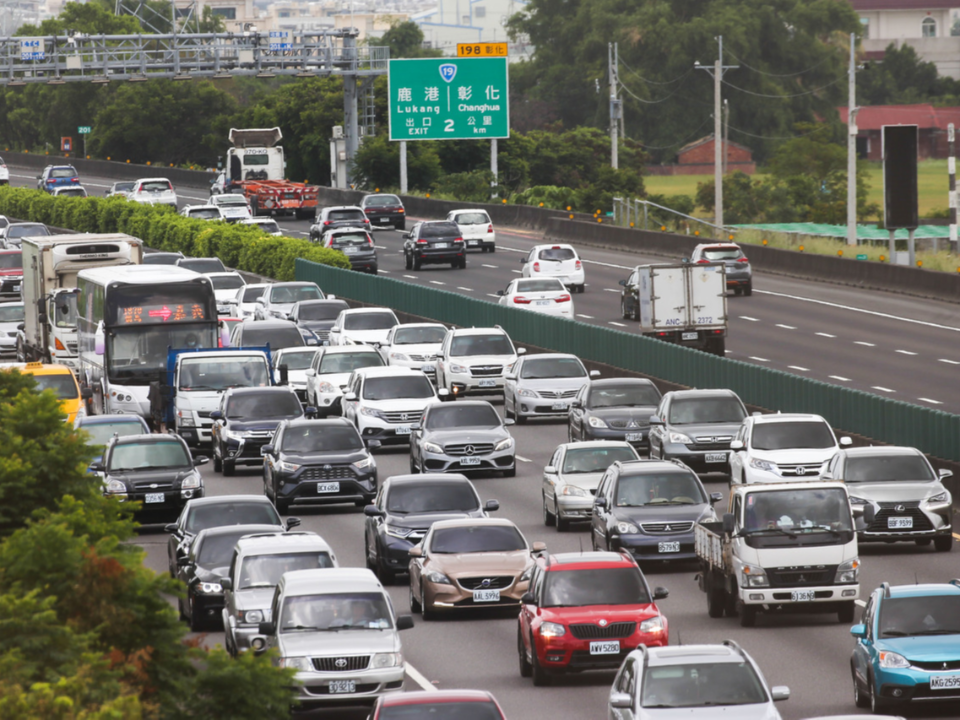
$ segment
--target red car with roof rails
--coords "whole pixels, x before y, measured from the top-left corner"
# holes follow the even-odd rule
[[[535,686],[549,685],[555,675],[586,670],[607,670],[619,668],[626,655],[639,646],[665,646],[669,643],[668,623],[654,601],[668,597],[668,591],[660,586],[651,590],[637,563],[626,553],[604,552],[582,552],[540,556],[530,583],[530,590],[522,597],[518,625],[518,652],[521,677],[532,677]]]
[[[0,251],[0,300],[12,300],[21,298],[21,285],[23,277],[22,260],[22,251],[18,249],[5,249]]]
[[[380,697],[367,720],[419,720],[425,718],[432,720],[507,720],[493,694],[486,691],[472,690],[442,690],[389,693]]]

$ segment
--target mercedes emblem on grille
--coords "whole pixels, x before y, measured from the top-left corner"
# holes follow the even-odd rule
[[[904,512],[906,509],[904,505],[900,504],[898,504],[894,509],[898,512]]]
[[[470,456],[474,454],[475,450],[474,446],[470,445],[466,445],[464,448],[464,454]]]
[[[806,468],[803,466],[797,466],[795,471],[797,476],[801,476],[806,474]]]
[[[605,627],[606,626],[608,621],[605,619],[600,619],[598,623],[601,627]]]
[[[342,669],[347,667],[348,663],[347,658],[337,658],[334,662],[335,667]]]
[[[492,583],[490,579],[488,578],[484,578],[480,583],[480,587],[485,588],[489,588]]]

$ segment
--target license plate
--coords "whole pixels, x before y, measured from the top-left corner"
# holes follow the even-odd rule
[[[717,463],[726,462],[727,458],[726,453],[709,453],[705,455],[705,462],[710,463]]]
[[[461,457],[458,463],[462,466],[475,466],[480,464],[481,462],[480,458],[476,457]]]
[[[565,411],[569,409],[568,403],[562,402],[557,402],[552,404],[552,410],[557,411]]]
[[[697,340],[698,336],[698,332],[683,332],[681,336],[682,340]]]
[[[680,551],[680,544],[678,540],[674,542],[658,542],[658,553],[674,553]]]
[[[468,245],[472,246],[476,246],[479,245],[479,241],[477,240],[470,240],[469,242],[468,240]]]
[[[618,654],[620,651],[620,645],[619,641],[598,641],[596,642],[591,642],[589,650],[591,655],[595,655]]]
[[[638,433],[625,433],[625,441],[630,442],[635,442],[643,440],[643,433],[642,432]]]
[[[911,529],[913,526],[913,517],[888,517],[888,529]]]
[[[346,254],[355,254],[359,252],[360,248],[355,246],[343,246],[342,251]]]
[[[485,589],[481,590],[473,590],[473,598],[474,602],[500,602],[500,594],[499,590],[493,589]]]
[[[481,379],[479,382],[479,387],[484,388],[495,387],[497,382],[493,379]]]
[[[388,218],[386,217],[377,217],[379,218],[374,218],[374,222],[383,223],[385,223],[384,224],[388,222]]]
[[[436,248],[447,248],[449,247],[449,243],[443,242],[439,242],[441,243],[437,243],[433,246]]]
[[[356,680],[334,680],[329,682],[329,693],[331,694],[356,693]]]
[[[930,680],[930,690],[947,689],[953,689],[960,688],[960,675],[955,675],[953,676],[932,676]]]
[[[425,364],[420,367],[422,372],[427,373],[432,373],[436,372],[436,366],[433,364]]]
[[[791,602],[812,602],[815,598],[815,593],[811,590],[805,590],[801,591],[791,591]]]
[[[328,483],[318,483],[317,488],[317,493],[336,493],[340,491],[340,482],[330,482]]]
[[[411,426],[397,426],[395,429],[395,435],[411,435]]]
[[[537,306],[547,306],[551,304],[551,300],[538,300],[533,303]]]
[[[163,503],[165,499],[165,493],[147,493],[145,496],[145,503]]]

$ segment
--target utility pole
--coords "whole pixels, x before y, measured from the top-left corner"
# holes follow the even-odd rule
[[[955,136],[955,126],[951,122],[948,126],[948,133],[949,153],[948,157],[949,191],[948,201],[950,218],[949,219],[949,245],[948,250],[955,251],[957,244],[958,235],[957,230],[957,200],[956,177]]]
[[[722,36],[718,37],[719,48],[718,59],[712,68],[700,65],[698,60],[695,64],[695,69],[701,69],[710,73],[714,80],[714,142],[715,150],[714,155],[715,173],[715,226],[723,228],[723,194],[722,185],[723,173],[722,162],[723,158],[722,149],[722,126],[721,103],[722,81],[723,75],[726,70],[736,69],[740,66],[724,66],[722,60]]]
[[[859,109],[856,105],[855,56],[855,33],[850,33],[850,50],[848,88],[848,132],[847,165],[848,178],[847,187],[847,244],[853,246],[858,244],[857,234],[856,159],[856,140],[858,129],[856,123],[856,119]]]
[[[609,110],[610,120],[611,155],[611,168],[618,169],[618,126],[621,110],[621,104],[617,96],[618,84],[619,80],[615,55],[618,61],[618,49],[616,43],[608,43],[608,69],[610,88]]]
[[[723,175],[725,176],[729,171],[728,167],[729,161],[729,119],[730,109],[728,99],[723,99],[724,117],[724,134],[723,157]]]

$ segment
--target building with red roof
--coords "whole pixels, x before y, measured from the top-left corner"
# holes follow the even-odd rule
[[[948,126],[951,122],[960,132],[960,107],[935,107],[929,104],[882,106],[868,106],[860,108],[856,118],[857,132],[857,150],[860,157],[871,160],[882,160],[882,127],[888,125],[917,125],[919,130],[919,140],[918,149],[919,159],[946,158],[949,154],[947,131]],[[842,122],[848,123],[848,107],[837,107]]]

